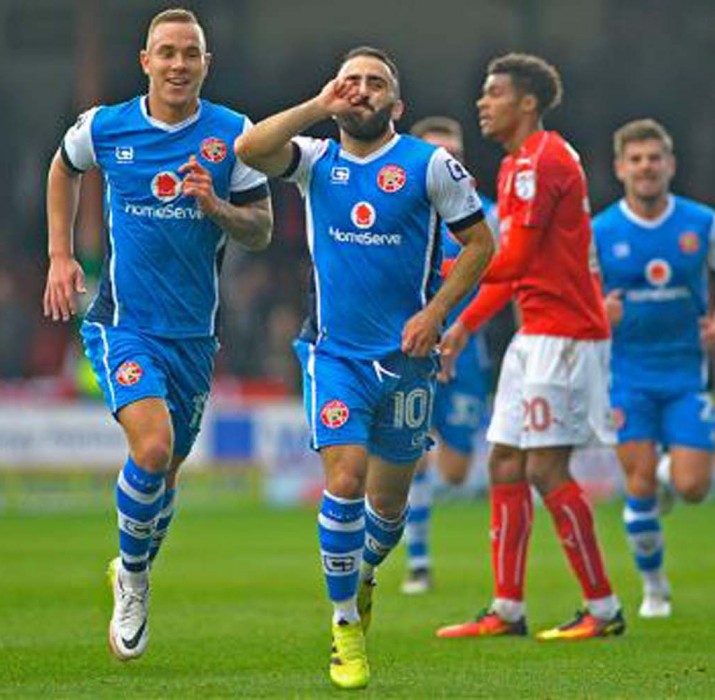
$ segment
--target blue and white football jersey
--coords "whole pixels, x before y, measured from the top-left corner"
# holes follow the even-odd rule
[[[285,177],[297,183],[305,199],[308,242],[313,261],[314,307],[311,311],[311,324],[315,337],[311,339],[319,350],[333,355],[358,359],[381,358],[400,349],[402,329],[407,320],[425,306],[439,286],[441,261],[440,221],[444,220],[453,231],[463,230],[485,217],[470,174],[445,151],[410,136],[396,134],[388,143],[365,158],[360,158],[343,150],[336,141],[296,137],[296,158]]]
[[[65,135],[61,149],[65,163],[79,173],[98,165],[104,175],[104,201],[107,253],[99,290],[86,316],[89,321],[126,328],[161,337],[178,338],[215,336],[218,305],[218,276],[227,237],[220,228],[200,210],[194,198],[181,194],[184,174],[177,171],[193,155],[211,174],[216,195],[235,204],[247,203],[268,197],[266,178],[237,160],[232,147],[234,141],[250,124],[248,118],[225,107],[201,99],[197,112],[180,124],[168,125],[150,116],[145,95],[118,105],[96,107],[85,112]]]
[[[623,289],[624,315],[622,322],[614,328],[612,365],[614,380],[634,387],[681,391],[698,391],[703,385],[703,353],[699,338],[699,318],[708,312],[707,285],[708,269],[715,269],[715,212],[706,206],[678,196],[671,196],[666,211],[656,220],[645,220],[636,215],[622,199],[594,218],[593,231],[606,292]]]

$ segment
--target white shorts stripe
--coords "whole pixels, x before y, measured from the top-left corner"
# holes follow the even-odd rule
[[[112,413],[116,412],[116,399],[112,383],[111,372],[108,359],[109,350],[105,327],[101,324],[96,322],[88,322],[88,324],[99,329],[102,340],[104,350],[102,359],[105,371],[105,375],[112,406]]]

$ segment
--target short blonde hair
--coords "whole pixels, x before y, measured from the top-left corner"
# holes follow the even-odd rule
[[[205,35],[203,28],[199,22],[197,17],[192,11],[182,8],[169,8],[162,11],[155,15],[150,22],[147,32],[146,46],[148,47],[151,34],[158,25],[166,23],[185,23],[195,25],[199,31],[203,45],[203,50],[206,51],[206,42]]]
[[[668,152],[672,154],[674,150],[673,142],[672,138],[668,132],[660,123],[653,119],[649,118],[645,118],[631,121],[627,123],[614,132],[613,141],[614,154],[616,158],[621,158],[628,143],[641,142],[648,140],[656,140],[660,141]]]

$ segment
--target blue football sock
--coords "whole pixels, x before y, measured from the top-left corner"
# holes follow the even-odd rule
[[[153,534],[149,551],[149,560],[153,562],[157,555],[168,532],[169,527],[175,512],[175,502],[176,488],[165,489],[162,504]]]
[[[364,498],[350,499],[339,498],[324,490],[318,521],[319,542],[322,564],[330,600],[334,602],[343,601],[355,597],[357,589],[359,569],[365,537]]]
[[[643,498],[632,496],[627,496],[623,516],[629,543],[638,569],[647,585],[656,585],[662,578],[662,570],[664,554],[664,545],[658,513],[657,501],[655,496]]]
[[[374,569],[380,565],[400,540],[407,520],[408,506],[396,520],[389,520],[380,516],[372,509],[368,500],[366,500],[365,509],[365,521],[366,525],[365,546],[363,553],[363,559],[364,565],[361,572],[361,577],[366,579],[371,577]]]
[[[415,473],[409,496],[409,511],[405,528],[405,538],[407,546],[407,563],[410,570],[429,568],[431,562],[429,548],[429,530],[433,496],[432,483],[429,471]]]
[[[164,473],[152,473],[139,466],[129,457],[117,479],[116,494],[120,551],[123,566],[125,570],[136,573],[145,571],[148,563],[150,547],[158,516],[162,508],[165,486]]]

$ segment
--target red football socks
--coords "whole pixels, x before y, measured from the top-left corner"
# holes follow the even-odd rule
[[[601,554],[596,538],[593,516],[590,507],[577,483],[573,481],[568,482],[550,492],[543,500],[551,513],[565,552],[580,583],[586,600],[600,599],[612,595],[612,590],[606,574]]]
[[[515,601],[523,601],[526,558],[533,517],[533,504],[529,485],[526,481],[509,484],[496,484],[491,486],[491,528],[492,564],[495,582],[495,598],[507,599]]]

